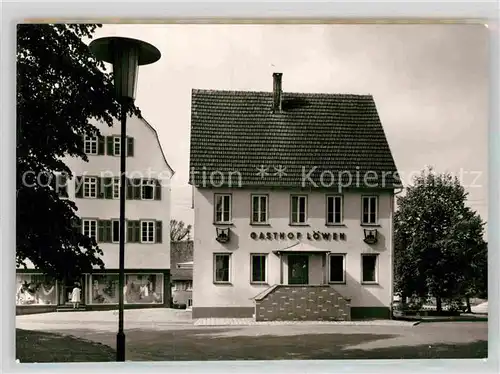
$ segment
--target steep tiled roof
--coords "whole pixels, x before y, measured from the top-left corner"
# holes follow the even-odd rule
[[[372,96],[367,95],[291,93],[283,92],[282,111],[273,114],[273,93],[266,92],[200,90],[194,89],[192,93],[190,168],[192,172],[190,183],[200,187],[219,186],[221,174],[227,183],[232,172],[232,187],[238,187],[238,172],[241,177],[241,187],[329,187],[333,174],[334,187],[341,178],[345,187],[351,177],[351,186],[362,187],[366,178],[371,187],[392,187],[399,184],[399,179],[393,177],[397,170]],[[262,165],[267,172],[258,174]],[[208,177],[214,172],[212,182]],[[276,172],[281,168],[283,173]]]

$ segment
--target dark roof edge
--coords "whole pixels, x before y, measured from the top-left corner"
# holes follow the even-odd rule
[[[246,184],[239,186],[224,185],[215,187],[211,186],[196,185],[191,182],[187,182],[193,189],[208,190],[220,190],[224,189],[243,190],[248,190],[250,189],[255,190],[259,189],[282,190],[294,190],[327,191],[339,190],[339,186],[323,187],[319,186],[317,187],[311,186],[289,185],[275,185],[253,184]],[[404,188],[403,184],[395,184],[388,184],[385,186],[371,186],[343,187],[340,189],[355,191],[359,190],[370,191],[389,191]]]
[[[379,113],[378,109],[377,104],[374,97],[372,97],[374,108],[375,106],[375,113],[378,120],[381,126],[381,127],[384,137],[386,144],[389,149],[389,153],[392,159],[392,161],[396,169],[396,171],[399,175],[399,170],[395,161],[395,159],[389,142],[381,119]]]
[[[211,89],[200,89],[192,88],[192,95],[199,93],[225,93],[248,94],[272,94],[272,91],[267,91],[245,90],[233,90]],[[332,93],[323,93],[305,92],[301,92],[283,91],[284,96],[288,94],[295,95],[305,95],[318,96],[318,97],[322,96],[326,97],[333,96],[349,96],[356,97],[373,98],[373,95],[368,93],[364,94],[342,93],[338,92]]]

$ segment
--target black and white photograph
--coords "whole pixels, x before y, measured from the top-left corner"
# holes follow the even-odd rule
[[[15,283],[16,363],[175,361],[429,359],[484,359],[488,357],[488,140],[491,25],[483,22],[391,23],[387,22],[263,23],[222,22],[116,23],[21,23],[17,25],[16,78],[16,266]]]

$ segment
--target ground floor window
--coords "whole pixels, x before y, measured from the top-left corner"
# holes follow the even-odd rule
[[[16,274],[16,305],[57,305],[57,287],[56,282],[52,277],[41,274]]]
[[[362,254],[362,283],[377,283],[378,281],[377,271],[378,261],[378,256],[375,254]]]
[[[224,253],[215,253],[214,256],[214,283],[230,283],[230,254]]]
[[[345,254],[329,254],[329,283],[345,283]]]
[[[125,299],[127,303],[143,303],[147,304],[158,303],[163,303],[163,274],[127,274],[125,277]]]
[[[91,292],[90,299],[90,304],[117,304],[118,302],[119,279],[118,274],[98,274],[90,276],[90,283],[89,292]]]
[[[266,283],[267,279],[266,274],[266,266],[267,254],[251,254],[251,280],[250,278],[251,283]]]
[[[163,303],[163,274],[125,274],[125,285],[123,290],[124,294],[124,302],[132,304],[148,304]],[[97,274],[90,276],[91,291],[91,304],[117,304],[119,297],[119,274]]]

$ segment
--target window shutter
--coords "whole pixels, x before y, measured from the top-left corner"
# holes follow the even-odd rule
[[[133,185],[134,193],[134,199],[139,200],[141,199],[141,179],[134,179],[134,187]]]
[[[113,195],[113,179],[111,178],[103,178],[104,184],[104,198],[107,199],[112,199]]]
[[[75,179],[75,197],[78,198],[83,198],[83,177],[79,176],[78,175]]]
[[[141,232],[141,222],[139,221],[134,221],[134,241],[137,242],[141,242],[142,233]]]
[[[103,220],[99,220],[97,223],[98,228],[97,233],[97,242],[105,242],[105,221]]]
[[[108,220],[104,221],[104,241],[108,243],[111,242],[112,242],[112,221]]]
[[[162,243],[162,221],[156,221],[155,224],[155,235],[156,243]]]
[[[134,198],[133,187],[133,186],[129,178],[125,178],[126,192],[126,199],[131,200]]]
[[[42,180],[41,180],[44,186],[48,181],[48,185],[52,188],[51,189],[57,192],[56,190],[57,182],[58,184],[59,175],[52,173],[48,174],[41,177],[44,179]],[[47,178],[44,178],[42,177],[46,177]]]
[[[104,189],[103,178],[99,177],[97,177],[97,198],[104,198]]]
[[[108,136],[106,137],[107,151],[107,155],[114,155],[114,151],[113,138],[112,136]]]
[[[127,156],[129,157],[133,157],[134,155],[134,138],[130,137],[127,137]]]
[[[82,231],[82,225],[81,218],[76,216],[72,223],[72,225],[76,232],[80,233],[81,235]]]
[[[98,149],[97,151],[98,155],[104,155],[105,153],[105,137],[103,136],[99,136],[98,139]]]
[[[160,181],[159,180],[155,180],[155,190],[154,199],[157,200],[161,200],[161,190],[162,186]]]
[[[67,175],[63,174],[59,176],[60,177],[56,180],[59,182],[59,191],[58,189],[59,196],[67,198],[68,196]]]
[[[133,233],[134,227],[134,221],[127,221],[127,241],[130,242],[134,242],[134,231]]]

